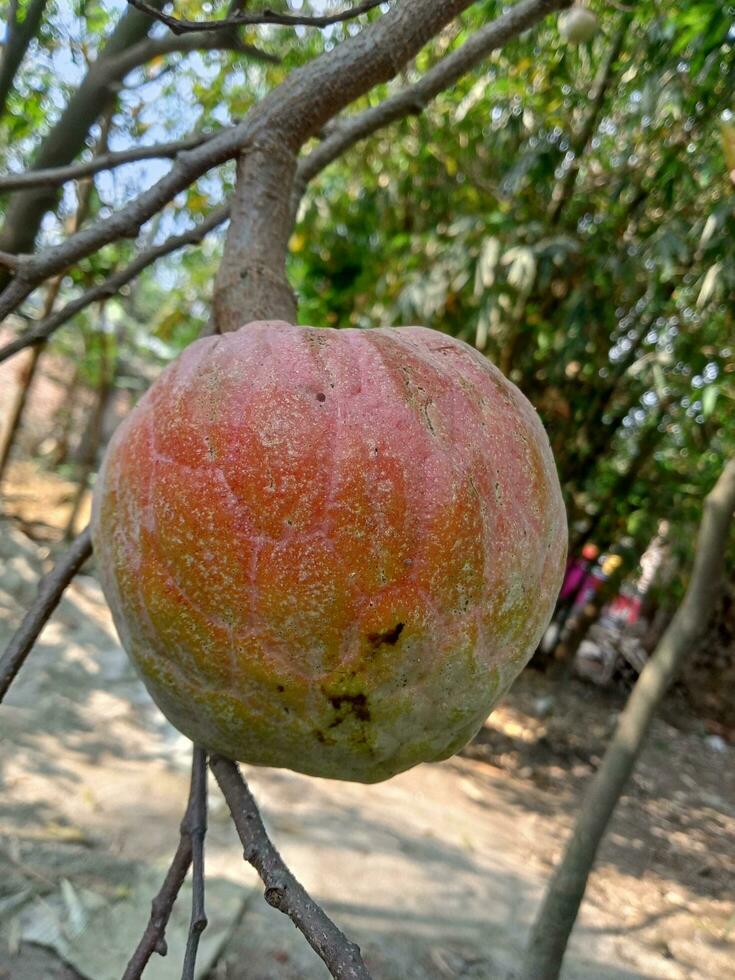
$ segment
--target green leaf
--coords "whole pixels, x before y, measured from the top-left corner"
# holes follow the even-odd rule
[[[705,418],[709,418],[713,413],[717,400],[719,392],[719,387],[716,385],[708,385],[703,391],[701,400],[702,404],[702,413]]]

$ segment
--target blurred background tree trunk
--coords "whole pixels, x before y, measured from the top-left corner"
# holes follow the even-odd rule
[[[683,602],[639,678],[618,721],[612,740],[586,794],[573,832],[561,861],[549,885],[532,929],[521,976],[523,980],[557,980],[569,938],[577,916],[598,849],[614,810],[637,761],[655,713],[669,688],[707,626],[718,597],[735,504],[735,459],[726,464],[717,483],[706,499],[690,582]]]

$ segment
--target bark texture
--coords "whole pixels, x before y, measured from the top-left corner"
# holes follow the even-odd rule
[[[332,977],[338,980],[371,980],[362,958],[359,946],[349,940],[311,897],[287,866],[269,838],[256,804],[235,763],[215,754],[210,761],[210,767],[228,804],[244,850],[244,858],[255,868],[264,884],[266,902],[289,917],[327,967]]]
[[[233,214],[215,290],[214,323],[216,333],[227,332],[256,319],[296,320],[296,303],[286,279],[285,267],[288,241],[293,222],[290,204],[298,154],[305,142],[350,103],[376,85],[390,80],[426,43],[468,5],[471,0],[448,0],[441,4],[429,4],[422,0],[406,0],[333,50],[291,73],[281,86],[268,95],[251,115],[252,135],[243,149],[233,201]]]
[[[213,304],[214,322],[218,333],[234,330],[251,321],[273,319],[294,323],[296,319],[296,298],[286,278],[286,256],[292,226],[289,189],[292,185],[296,168],[296,154],[282,142],[265,137],[238,161],[236,188],[231,199],[231,217],[224,253],[215,284]]]

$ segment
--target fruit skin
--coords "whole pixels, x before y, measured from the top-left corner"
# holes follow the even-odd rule
[[[578,45],[591,41],[598,31],[599,23],[595,13],[583,7],[575,6],[570,9],[561,13],[558,19],[559,31],[562,38],[571,44]]]
[[[446,759],[471,738],[527,661],[549,620],[562,579],[566,553],[566,519],[550,445],[532,405],[480,353],[462,342],[423,327],[333,330],[259,321],[220,337],[207,337],[192,344],[160,377],[113,436],[95,487],[92,528],[99,573],[120,637],[156,703],[174,725],[201,746],[238,760],[340,779],[376,782],[423,761]]]

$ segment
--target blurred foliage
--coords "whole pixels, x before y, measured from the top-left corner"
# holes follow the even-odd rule
[[[592,535],[604,550],[631,536],[641,549],[665,515],[679,528],[674,543],[686,569],[703,498],[735,444],[732,420],[735,395],[735,336],[732,301],[735,284],[734,156],[735,7],[702,1],[682,8],[639,2],[588,144],[575,156],[589,117],[596,75],[626,18],[624,8],[594,3],[602,28],[592,43],[572,48],[561,39],[554,21],[514,42],[417,116],[377,135],[327,170],[304,202],[292,241],[292,277],[302,299],[301,322],[366,328],[374,324],[420,322],[462,338],[496,361],[534,402],[548,429],[566,493],[574,543]],[[464,28],[447,35],[439,47],[454,49],[500,5],[486,3],[467,16]],[[551,206],[571,167],[578,170],[572,193],[556,221]],[[424,70],[437,54],[428,50],[416,67]]]
[[[631,5],[590,0],[601,27],[591,42],[574,46],[562,40],[554,16],[497,53],[418,114],[374,135],[331,166],[309,187],[291,240],[290,277],[300,297],[300,322],[352,328],[420,322],[464,339],[499,364],[533,401],[547,426],[563,482],[576,544],[592,536],[603,549],[631,541],[641,551],[663,516],[678,529],[673,542],[686,569],[704,494],[733,450],[735,234],[734,6],[706,0],[676,5],[647,0]],[[178,137],[236,120],[290,72],[359,28],[349,22],[324,31],[267,27],[243,31],[243,38],[280,57],[279,64],[261,64],[230,52],[207,52],[156,60],[131,73],[119,93],[110,142],[112,149]],[[119,383],[140,391],[159,369],[205,329],[223,234],[217,232],[200,245],[163,260],[106,305],[105,322],[114,333]],[[0,121],[0,146],[9,169],[23,169],[126,7],[122,0],[50,2],[44,24],[18,77],[6,117]],[[68,272],[61,292],[66,299],[128,262],[136,251],[187,227],[223,200],[233,183],[231,163],[206,176],[142,230],[140,241],[115,243]],[[414,80],[500,11],[501,3],[484,0],[432,42],[393,84],[376,88],[349,111],[359,111]],[[169,164],[150,160],[98,176],[92,213],[105,215],[157,178]],[[100,310],[93,306],[57,335],[52,348],[83,360],[88,383],[95,384],[95,331],[100,329]],[[625,35],[598,113],[591,92],[619,30]],[[55,219],[45,222],[45,241],[57,240],[74,208],[74,194],[67,188]],[[181,16],[212,16],[210,4],[177,0]],[[553,211],[566,183],[570,189],[556,215]]]

